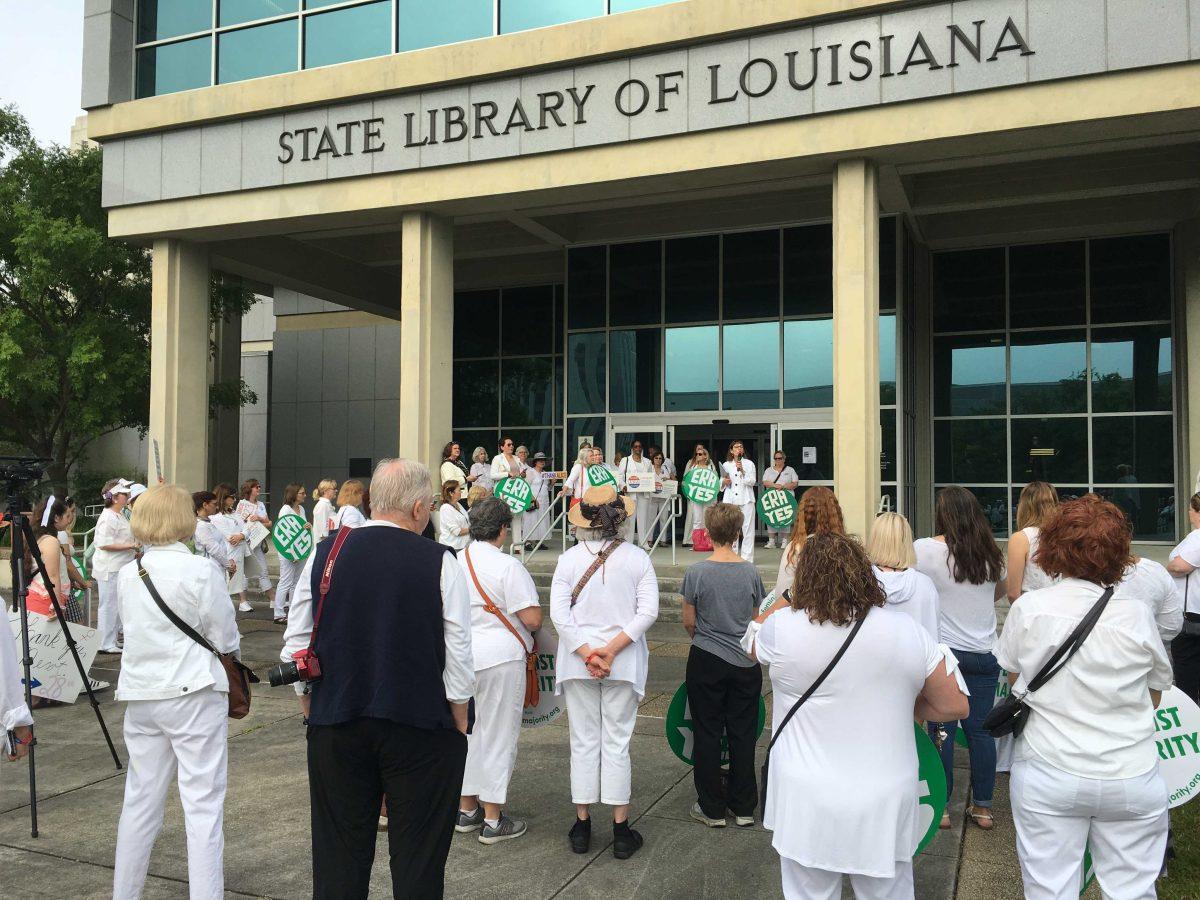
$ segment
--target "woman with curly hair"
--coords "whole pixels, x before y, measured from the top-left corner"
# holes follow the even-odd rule
[[[796,570],[798,558],[808,538],[819,533],[845,534],[844,520],[841,508],[832,490],[826,487],[816,486],[807,489],[801,496],[791,534],[781,559],[774,591],[777,596],[782,596],[784,590],[791,587]]]
[[[1104,897],[1153,898],[1168,833],[1167,791],[1158,769],[1154,711],[1173,674],[1149,606],[1139,598],[1115,592],[1101,609],[1098,621],[1077,650],[1043,686],[1023,697],[1030,710],[1027,725],[1017,739],[1010,791],[1026,897],[1063,899],[1078,897],[1079,873],[1086,845],[1090,845],[1096,875]],[[1065,643],[1079,623],[1121,578],[1129,560],[1131,532],[1124,513],[1111,502],[1089,495],[1063,504],[1059,512],[1041,531],[1039,557],[1042,568],[1060,583],[1023,595],[1006,620],[996,653],[1017,691],[1036,676],[1056,649]]]
[[[856,896],[900,900],[914,897],[912,858],[922,835],[917,794],[917,757],[912,718],[951,719],[966,715],[968,703],[955,673],[955,658],[910,617],[890,607],[859,541],[831,531],[812,535],[800,555],[788,605],[759,617],[762,626],[752,625],[746,639],[758,661],[768,664],[774,693],[773,734],[764,821],[781,860],[783,891],[786,898],[832,898],[841,896],[843,874],[849,874]],[[844,647],[844,653],[788,722],[787,716]]]

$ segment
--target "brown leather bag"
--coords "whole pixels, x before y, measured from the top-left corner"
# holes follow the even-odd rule
[[[472,580],[477,591],[484,602],[484,609],[497,617],[510,633],[518,640],[525,655],[526,671],[526,685],[523,705],[526,709],[537,705],[540,698],[540,692],[537,673],[537,665],[536,638],[533,650],[526,648],[525,640],[512,624],[504,613],[497,607],[483,588],[477,576],[470,558],[470,551],[467,547],[464,554]]]

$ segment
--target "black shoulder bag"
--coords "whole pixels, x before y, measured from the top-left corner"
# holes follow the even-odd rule
[[[1001,703],[994,706],[982,722],[983,728],[995,738],[1011,734],[1015,738],[1021,734],[1028,720],[1030,709],[1023,699],[1030,693],[1037,690],[1066,665],[1069,660],[1078,650],[1098,621],[1113,594],[1113,587],[1108,587],[1085,615],[1064,643],[1058,647],[1034,678],[1028,683],[1027,690],[1019,695],[1012,691]]]
[[[856,622],[849,634],[829,664],[790,709],[777,729],[768,745],[766,755],[760,771],[760,780],[759,784],[761,813],[765,818],[770,754],[773,747],[790,720],[798,710],[815,692],[827,678],[843,656],[861,628],[866,616]]]

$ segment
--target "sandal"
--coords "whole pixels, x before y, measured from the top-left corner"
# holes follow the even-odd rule
[[[994,827],[994,820],[990,808],[970,806],[967,810],[967,814],[975,824],[983,830],[992,830]]]
[[[272,620],[276,624],[282,624],[287,625],[287,617],[277,617]]]

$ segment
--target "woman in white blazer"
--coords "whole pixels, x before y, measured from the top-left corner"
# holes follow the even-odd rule
[[[441,490],[441,505],[439,511],[439,523],[438,542],[456,551],[462,551],[470,542],[468,515],[461,503],[462,485],[458,480],[448,480],[443,483]]]
[[[744,447],[741,441],[734,441],[730,446],[726,461],[722,465],[722,484],[724,488],[722,502],[733,504],[741,509],[744,517],[742,533],[739,542],[739,554],[744,561],[753,562],[755,545],[756,512],[755,507],[755,486],[757,482],[757,475],[754,463],[744,457]]]

